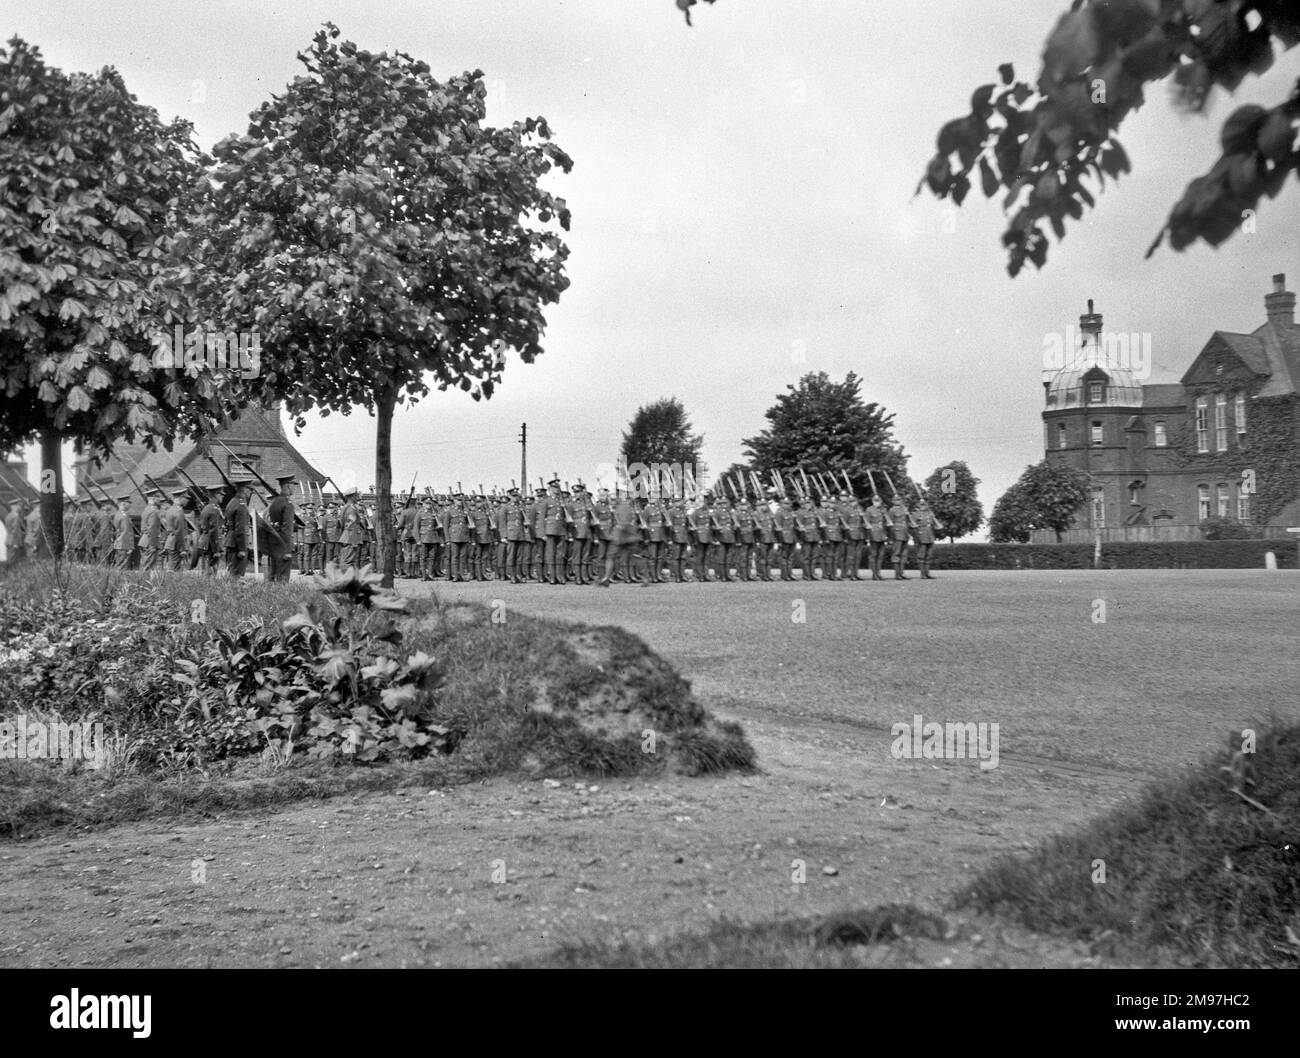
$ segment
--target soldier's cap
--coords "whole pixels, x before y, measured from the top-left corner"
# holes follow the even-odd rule
[[[190,495],[190,490],[186,488],[179,489],[172,490],[173,497],[182,498]]]
[[[548,482],[548,487],[557,487],[561,485],[560,479],[556,478]]]
[[[276,476],[275,479],[278,483],[293,482],[297,480],[297,474],[289,473]]]
[[[132,493],[128,492],[126,493],[120,494],[117,498],[120,503],[124,501],[129,503],[132,499]]]
[[[508,495],[519,495],[519,488],[512,488],[508,490]]]
[[[359,489],[354,486],[347,489],[344,494],[345,497],[359,496]]]

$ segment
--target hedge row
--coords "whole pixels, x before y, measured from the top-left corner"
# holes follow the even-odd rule
[[[1260,568],[1265,566],[1265,552],[1273,551],[1280,568],[1297,569],[1299,540],[1234,540],[1162,542],[1116,542],[1102,545],[1100,567],[1111,569],[1163,568],[1188,569]],[[931,562],[935,569],[1094,569],[1094,545],[1088,544],[935,544]]]

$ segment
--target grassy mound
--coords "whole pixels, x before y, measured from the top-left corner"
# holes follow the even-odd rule
[[[1100,818],[1078,833],[1057,837],[1028,856],[1009,857],[992,865],[955,899],[956,905],[1008,917],[1030,928],[1113,946],[1159,947],[1187,966],[1300,967],[1300,725],[1274,725],[1259,734],[1254,754],[1241,754],[1238,745],[1208,757],[1192,773],[1149,787],[1135,804]]]
[[[738,724],[715,722],[692,696],[688,682],[636,637],[617,627],[594,627],[536,619],[471,603],[439,608],[408,633],[407,644],[444,660],[447,676],[438,711],[439,722],[462,734],[456,752],[491,774],[516,771],[549,776],[657,774],[666,771],[691,775],[753,770],[756,755]]]
[[[360,790],[453,783],[495,775],[598,776],[675,773],[696,775],[754,768],[754,752],[738,725],[715,723],[692,696],[687,682],[642,642],[619,629],[564,625],[468,606],[439,607],[435,599],[411,598],[406,614],[394,614],[401,632],[401,656],[423,652],[437,660],[446,679],[431,695],[430,720],[449,732],[435,752],[365,764],[359,759],[315,761],[277,741],[276,752],[220,758],[187,752],[169,756],[148,752],[157,742],[182,742],[199,729],[245,731],[256,714],[247,708],[206,709],[202,721],[176,697],[175,658],[221,630],[256,622],[275,630],[302,602],[329,605],[310,582],[271,584],[177,573],[125,573],[33,563],[0,572],[0,720],[103,720],[111,751],[95,766],[82,760],[0,760],[0,837],[28,837],[61,826],[97,826],[146,816],[224,811]],[[239,679],[260,687],[264,676],[280,679],[275,653],[240,655]],[[94,619],[88,625],[68,631],[64,612]],[[206,619],[199,625],[190,620],[200,602]]]

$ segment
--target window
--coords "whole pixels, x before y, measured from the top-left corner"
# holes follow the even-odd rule
[[[1091,493],[1091,515],[1093,528],[1105,528],[1105,514],[1104,491],[1102,487],[1094,487]]]
[[[1195,406],[1196,422],[1197,448],[1198,453],[1205,453],[1209,451],[1208,442],[1208,404],[1205,397],[1197,397]]]
[[[1104,440],[1103,429],[1103,423],[1099,420],[1094,420],[1091,425],[1091,444],[1094,446],[1101,446]]]
[[[1249,524],[1251,516],[1250,507],[1250,495],[1244,490],[1238,487],[1237,498],[1237,521],[1243,524]]]
[[[1100,403],[1103,401],[1104,387],[1102,383],[1098,382],[1091,382],[1089,385],[1089,403]]]
[[[1167,434],[1166,423],[1162,421],[1157,421],[1154,425],[1154,438],[1156,447],[1167,447]]]
[[[1229,491],[1227,485],[1222,483],[1216,486],[1216,510],[1218,517],[1225,518],[1228,516],[1229,506]]]
[[[1067,447],[1068,441],[1067,429],[1065,423],[1059,423],[1057,427],[1057,447],[1063,449]]]
[[[1236,426],[1236,432],[1239,437],[1245,434],[1246,430],[1246,402],[1244,393],[1239,393],[1235,396],[1234,405],[1234,419]]]
[[[1216,394],[1215,404],[1216,451],[1227,451],[1227,430],[1226,417],[1227,399],[1225,394]]]
[[[1209,487],[1201,484],[1198,488],[1198,520],[1204,521],[1210,517],[1210,508]]]

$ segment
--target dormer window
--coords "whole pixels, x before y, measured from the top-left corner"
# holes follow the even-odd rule
[[[1089,403],[1097,404],[1102,402],[1104,398],[1104,384],[1100,382],[1090,382],[1088,387],[1089,393]]]

